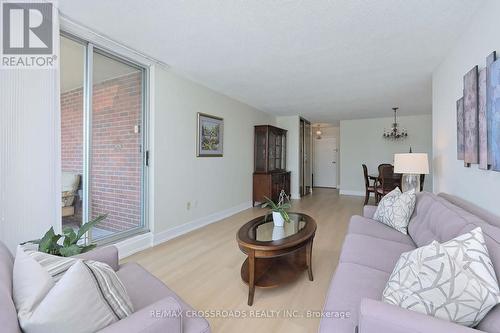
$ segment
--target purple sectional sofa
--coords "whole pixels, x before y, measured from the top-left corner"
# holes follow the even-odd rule
[[[372,219],[376,206],[364,206],[364,216],[352,216],[343,246],[338,265],[329,289],[324,308],[325,314],[320,323],[319,333],[398,333],[419,332],[433,333],[500,332],[500,304],[493,308],[475,329],[462,326],[382,302],[382,292],[397,261],[402,253],[428,244],[434,240],[444,242],[469,231],[478,226],[482,229],[488,249],[497,277],[500,277],[500,219],[479,208],[456,197],[445,194],[436,195],[425,192],[417,194],[416,207],[409,224],[409,235],[405,235],[387,226]]]
[[[163,283],[137,264],[129,263],[119,266],[117,247],[111,246],[97,249],[79,256],[81,258],[105,262],[114,269],[124,285],[133,304],[135,311],[132,315],[109,326],[98,332],[101,333],[186,333],[210,333],[209,323],[203,318],[193,316],[193,309],[181,299]],[[8,249],[0,241],[0,320],[2,333],[21,333],[12,296],[12,272],[14,259]],[[169,310],[184,314],[184,316],[168,316]]]

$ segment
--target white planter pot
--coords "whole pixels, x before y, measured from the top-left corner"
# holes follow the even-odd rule
[[[280,227],[284,226],[284,219],[281,214],[282,213],[276,212],[274,212],[272,213],[273,217],[273,221],[275,226]]]
[[[285,227],[283,226],[275,226],[273,227],[272,236],[272,240],[279,240],[284,238],[285,236]]]

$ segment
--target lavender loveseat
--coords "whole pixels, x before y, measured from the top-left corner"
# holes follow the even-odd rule
[[[129,263],[120,266],[118,260],[118,252],[116,247],[110,246],[92,251],[79,256],[84,259],[90,259],[107,263],[114,269],[125,286],[133,304],[135,311],[132,315],[103,329],[99,333],[207,333],[211,331],[206,319],[193,317],[191,312],[193,309],[183,301],[173,292],[159,280],[145,270],[139,264]],[[0,320],[2,333],[21,333],[17,318],[17,313],[12,298],[12,272],[14,259],[8,249],[0,241]],[[174,313],[183,313],[185,317],[168,315]]]
[[[436,195],[425,192],[418,194],[415,210],[409,224],[409,236],[405,235],[372,219],[376,206],[364,206],[364,216],[353,216],[343,245],[338,266],[331,283],[324,308],[325,314],[320,324],[319,333],[397,333],[420,332],[433,333],[500,332],[500,306],[494,307],[475,329],[457,325],[446,321],[407,310],[382,302],[382,292],[397,261],[402,253],[428,244],[434,240],[443,242],[481,226],[496,273],[500,278],[500,219],[475,206],[455,197],[444,194]]]

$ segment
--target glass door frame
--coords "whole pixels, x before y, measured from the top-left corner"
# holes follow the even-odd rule
[[[65,31],[61,28],[60,35],[79,43],[84,47],[83,106],[83,154],[82,191],[83,195],[82,202],[82,223],[88,222],[91,216],[90,205],[90,183],[92,132],[93,78],[93,60],[94,52],[120,62],[137,69],[141,72],[141,122],[140,126],[141,140],[141,209],[141,219],[139,227],[115,233],[113,235],[95,240],[92,237],[92,229],[85,235],[85,244],[93,243],[98,245],[102,245],[116,242],[135,235],[149,232],[149,167],[149,149],[150,145],[149,134],[150,89],[149,85],[150,79],[150,70],[149,66],[137,62],[122,55]]]

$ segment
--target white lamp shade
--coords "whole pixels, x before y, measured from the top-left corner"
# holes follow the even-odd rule
[[[394,172],[404,174],[429,174],[429,170],[428,155],[425,153],[405,153],[401,154],[394,154]]]

